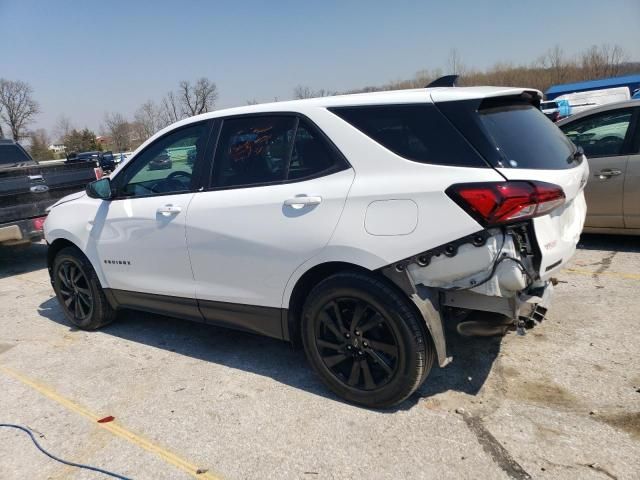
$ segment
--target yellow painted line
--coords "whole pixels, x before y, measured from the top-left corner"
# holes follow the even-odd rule
[[[0,371],[37,391],[44,396],[60,404],[67,409],[80,415],[92,421],[94,425],[104,429],[119,437],[124,439],[137,446],[157,455],[166,462],[198,479],[215,480],[220,480],[220,478],[209,472],[197,474],[199,467],[190,463],[171,452],[134,433],[127,430],[114,421],[107,423],[96,423],[101,417],[80,405],[62,396],[51,389],[7,367],[0,365]]]
[[[594,276],[592,275],[603,276],[609,276],[627,279],[640,280],[640,274],[617,272],[606,271],[599,273],[595,271],[583,269],[577,269],[572,268],[568,269],[563,269],[562,272],[564,273],[585,275]]]

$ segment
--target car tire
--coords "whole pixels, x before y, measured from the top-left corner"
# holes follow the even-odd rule
[[[66,318],[75,326],[84,330],[95,330],[112,322],[116,316],[116,312],[109,304],[94,269],[89,261],[80,250],[75,247],[66,247],[58,252],[53,262],[52,271],[52,281],[54,290]]]
[[[358,272],[342,272],[331,276],[320,282],[309,294],[303,308],[301,331],[304,348],[309,362],[329,389],[347,401],[372,408],[388,408],[405,400],[422,384],[433,364],[434,358],[433,343],[424,325],[424,321],[408,299],[385,281],[370,274]]]

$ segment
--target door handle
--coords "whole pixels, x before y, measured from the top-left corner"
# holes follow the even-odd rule
[[[593,175],[600,179],[607,179],[622,174],[622,170],[612,169],[604,169],[599,172],[597,172]]]
[[[284,201],[284,205],[293,207],[294,208],[303,208],[304,206],[317,205],[322,202],[322,197],[318,196],[312,196],[302,195],[292,198],[288,199]]]
[[[176,215],[182,211],[182,209],[180,206],[172,205],[165,205],[163,206],[162,206],[157,209],[157,213],[158,213],[164,216]]]

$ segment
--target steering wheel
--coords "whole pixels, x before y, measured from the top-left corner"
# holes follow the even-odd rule
[[[186,177],[189,181],[192,177],[192,174],[188,172],[184,171],[174,171],[167,176],[165,179],[170,181],[175,179],[179,177]]]
[[[189,173],[184,171],[175,171],[170,174],[164,179],[157,182],[151,188],[153,192],[160,193],[179,192],[188,190],[188,184],[193,176]],[[179,179],[183,176],[188,182]]]

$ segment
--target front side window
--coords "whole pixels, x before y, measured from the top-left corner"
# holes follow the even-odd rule
[[[120,196],[129,197],[137,197],[188,192],[191,188],[191,179],[195,160],[203,154],[208,128],[206,123],[201,123],[177,130],[157,140],[149,146],[139,155],[133,161],[115,180]]]
[[[598,114],[569,123],[560,127],[563,132],[578,146],[582,147],[587,157],[592,157],[615,156],[622,154],[623,145],[631,122],[632,114],[632,110],[608,112],[602,114]]]

